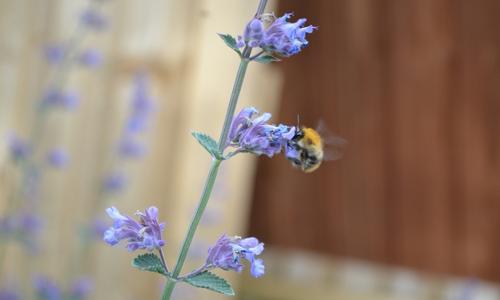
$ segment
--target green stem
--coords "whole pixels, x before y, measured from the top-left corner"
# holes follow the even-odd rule
[[[249,62],[248,57],[243,56],[240,63],[234,84],[226,114],[222,131],[219,141],[219,151],[222,152],[226,146],[227,137],[229,132],[230,126],[232,122],[237,104],[246,72]],[[242,55],[245,55],[245,52],[248,52],[248,55],[251,54],[245,49]]]
[[[172,273],[172,278],[177,278],[179,275],[186,258],[190,246],[197,228],[207,204],[216,179],[219,167],[222,161],[215,159],[212,162],[207,179],[200,201],[195,214],[192,221],[185,239],[174,269]],[[169,300],[175,286],[176,282],[172,280],[168,280],[163,293],[162,300]]]

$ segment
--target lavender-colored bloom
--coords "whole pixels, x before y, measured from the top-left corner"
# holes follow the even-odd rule
[[[35,278],[34,283],[34,287],[38,297],[44,300],[59,300],[62,298],[61,295],[61,291],[54,281],[44,276],[39,276]]]
[[[137,114],[133,114],[135,115],[131,115],[127,121],[126,126],[125,130],[129,133],[137,133],[142,132],[147,128],[148,124],[148,117],[147,115]]]
[[[11,158],[15,161],[21,161],[26,159],[31,153],[31,147],[26,140],[24,140],[17,136],[13,134],[12,134],[8,137],[8,141],[7,141],[9,148]]]
[[[264,29],[264,24],[261,19],[255,18],[248,23],[244,31],[243,37],[238,37],[237,46],[241,48],[245,46],[252,47],[259,47],[271,53],[287,57],[294,55],[300,52],[309,43],[306,39],[306,34],[312,33],[317,28],[310,25],[305,27],[303,26],[308,19],[302,18],[293,23],[287,21],[292,15],[290,12],[280,17],[275,19],[273,23],[266,29]]]
[[[66,166],[68,164],[69,158],[68,154],[65,151],[61,149],[52,149],[48,154],[46,159],[49,164],[50,165],[55,168],[62,168]]]
[[[243,41],[250,47],[259,47],[264,39],[265,35],[264,25],[262,21],[258,19],[252,19],[247,25],[244,31],[243,37]]]
[[[1,288],[0,291],[0,300],[20,300],[21,298],[18,292],[12,289],[6,288]]]
[[[73,91],[65,91],[65,92],[58,90],[50,89],[52,90],[47,91],[43,99],[43,105],[62,108],[68,110],[73,110],[77,108],[79,103],[79,97],[77,93]]]
[[[89,8],[82,13],[80,19],[83,25],[91,29],[96,30],[102,30],[108,27],[108,21],[107,19],[102,13],[95,9],[91,8]]]
[[[109,227],[109,224],[103,220],[101,219],[95,219],[90,226],[89,231],[90,236],[93,237],[101,239],[105,232]]]
[[[103,185],[104,191],[111,193],[121,192],[126,187],[127,183],[127,179],[125,175],[123,173],[119,172],[113,172],[104,179]]]
[[[276,126],[267,123],[271,117],[271,114],[265,113],[256,118],[253,117],[259,113],[254,107],[245,108],[234,118],[229,132],[227,145],[237,148],[237,151],[246,152],[250,152],[259,155],[264,154],[270,157],[280,152],[286,145],[288,141],[292,139],[295,133],[295,127],[280,125]]]
[[[209,268],[214,267],[220,268],[224,270],[231,270],[239,272],[243,271],[243,265],[241,262],[242,257],[250,263],[250,271],[252,276],[259,277],[263,275],[265,271],[265,268],[262,259],[256,259],[255,257],[261,254],[264,249],[264,244],[259,242],[256,238],[252,237],[243,239],[240,237],[228,237],[226,234],[220,237],[215,246],[209,249],[206,264]]]
[[[70,299],[77,300],[82,300],[87,298],[90,293],[93,289],[93,285],[91,280],[88,278],[80,278],[74,282],[70,290]]]
[[[6,216],[0,219],[0,237],[10,238],[14,238],[20,241],[24,245],[25,249],[31,252],[36,252],[38,248],[37,241],[37,236],[42,226],[42,223],[39,217],[31,213],[24,212],[20,213]]]
[[[147,127],[151,114],[154,108],[152,98],[150,94],[149,87],[149,82],[148,78],[145,74],[141,73],[137,73],[134,77],[134,84],[133,93],[131,101],[131,111],[126,126],[126,133],[138,133],[144,131]]]
[[[89,67],[98,67],[102,64],[103,60],[103,56],[102,56],[101,52],[95,49],[88,49],[84,51],[79,55],[78,60],[82,65]]]
[[[42,226],[42,221],[39,216],[30,212],[24,212],[17,216],[18,230],[23,233],[21,234],[28,235],[36,235],[41,228]]]
[[[123,216],[114,206],[105,210],[113,220],[113,226],[105,232],[103,238],[105,242],[113,246],[117,244],[122,240],[127,240],[127,247],[129,251],[134,251],[138,249],[145,249],[152,252],[155,249],[159,249],[165,245],[161,235],[164,230],[165,224],[158,222],[158,209],[155,207],[150,207],[143,213],[138,211],[136,214],[140,219],[140,223],[127,216]]]
[[[306,35],[311,33],[317,28],[311,25],[304,27],[303,26],[308,19],[302,18],[293,23],[286,22],[293,14],[288,13],[275,20],[267,30],[266,35],[262,43],[262,48],[286,57],[296,54],[301,51],[302,48],[309,44],[306,39]]]
[[[124,157],[127,158],[140,158],[144,156],[146,152],[146,149],[144,145],[130,138],[125,138],[120,142],[119,149],[119,154]]]
[[[65,50],[63,46],[59,45],[49,45],[44,48],[44,54],[47,61],[51,64],[57,64],[61,62],[64,58],[65,54]]]

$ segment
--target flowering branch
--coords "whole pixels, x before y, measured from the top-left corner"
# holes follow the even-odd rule
[[[194,216],[184,241],[172,275],[175,278],[179,276],[195,233],[209,200],[217,175],[219,167],[222,161],[219,159],[213,159],[211,165],[204,189]],[[234,115],[238,100],[242,87],[248,65],[250,61],[249,59],[252,49],[251,47],[245,45],[231,94],[221,134],[219,140],[218,145],[219,153],[223,151],[226,145],[227,138]],[[162,300],[169,300],[175,286],[176,282],[168,279],[162,296]],[[267,4],[267,0],[260,0],[259,6],[255,15],[257,17],[263,13]]]
[[[264,245],[255,238],[228,237],[224,234],[210,250],[205,265],[181,277],[181,272],[198,226],[209,201],[221,163],[239,153],[265,154],[270,157],[282,151],[294,165],[308,167],[301,169],[311,171],[318,167],[322,159],[322,142],[318,138],[314,150],[310,144],[308,149],[301,140],[304,135],[304,131],[294,126],[268,124],[271,114],[265,113],[256,118],[258,111],[254,108],[245,108],[235,118],[235,112],[247,69],[250,62],[268,63],[280,60],[276,57],[288,57],[299,53],[308,43],[305,36],[316,28],[312,26],[302,27],[307,19],[300,19],[293,24],[286,21],[292,14],[286,14],[279,18],[274,18],[272,24],[265,26],[269,15],[263,15],[268,0],[260,0],[256,15],[247,25],[242,36],[235,38],[227,34],[219,34],[225,43],[240,56],[240,63],[233,86],[218,143],[208,135],[193,131],[193,135],[212,157],[210,169],[196,210],[186,235],[176,263],[172,273],[168,272],[161,248],[165,244],[161,237],[163,225],[158,223],[156,207],[151,207],[144,213],[137,213],[141,219],[138,223],[131,218],[120,214],[116,208],[110,208],[106,211],[114,220],[114,224],[104,235],[104,240],[113,246],[123,240],[128,240],[128,251],[140,249],[151,251],[157,249],[160,254],[160,258],[151,253],[140,255],[134,259],[133,265],[142,270],[159,273],[166,277],[167,281],[162,296],[162,300],[169,300],[177,282],[181,281],[196,287],[207,289],[227,295],[234,295],[234,291],[225,280],[210,272],[214,268],[241,272],[243,268],[242,259],[247,260],[250,265],[250,273],[255,277],[261,277],[265,273],[264,260],[256,258],[264,249]],[[262,49],[255,56],[251,55],[253,48]],[[234,151],[224,154],[227,147],[234,147]],[[315,137],[312,130],[308,137]]]

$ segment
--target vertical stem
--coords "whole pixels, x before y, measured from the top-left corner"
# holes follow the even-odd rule
[[[195,232],[200,221],[207,204],[216,179],[219,167],[222,161],[214,159],[212,162],[204,189],[201,198],[185,239],[174,269],[172,273],[172,277],[177,278],[179,275],[188,253],[189,248],[194,237]],[[168,279],[163,293],[162,300],[169,300],[173,291],[176,282]]]
[[[234,115],[239,96],[242,86],[245,75],[249,62],[246,58],[242,58],[240,63],[234,84],[227,110],[221,134],[219,140],[219,151],[222,152],[225,148],[230,126],[232,122]],[[246,50],[245,48],[244,54]]]
[[[257,11],[255,15],[255,17],[257,17],[263,13],[267,4],[268,1],[266,0],[261,0],[259,3],[259,5],[257,9]]]
[[[200,200],[187,234],[184,241],[174,269],[172,273],[172,278],[178,278],[182,269],[184,263],[186,259],[188,251],[199,223],[207,205],[217,176],[218,170],[222,161],[217,159],[213,159]],[[250,61],[249,58],[251,54],[252,48],[246,46],[243,51],[242,56],[231,94],[223,126],[219,140],[219,151],[223,151],[226,145],[227,138],[234,115],[238,100],[242,87],[248,65]],[[176,283],[174,280],[167,280],[162,296],[162,300],[170,300],[170,298]],[[258,16],[264,12],[268,0],[260,0],[258,8],[255,16]]]

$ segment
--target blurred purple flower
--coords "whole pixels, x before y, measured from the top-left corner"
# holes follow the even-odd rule
[[[27,242],[32,242],[33,238],[37,235],[40,230],[42,226],[42,222],[40,218],[36,215],[32,213],[28,212],[20,212],[22,213],[8,215],[1,218],[0,221],[0,234],[7,236],[17,236],[23,240]]]
[[[42,226],[42,221],[40,217],[30,212],[22,212],[18,217],[18,230],[22,232],[25,235],[35,235],[38,233]]]
[[[293,137],[295,133],[295,127],[291,126],[281,125],[276,126],[266,123],[271,118],[271,114],[265,113],[256,118],[253,117],[259,113],[254,107],[243,108],[238,115],[233,120],[228,137],[227,145],[234,147],[240,152],[249,152],[258,155],[264,154],[270,157],[280,152]]]
[[[91,29],[96,30],[102,30],[107,28],[108,26],[108,21],[107,19],[102,13],[95,9],[91,8],[89,8],[84,11],[81,15],[81,19],[80,19],[83,25]]]
[[[146,152],[146,149],[144,145],[135,141],[130,138],[125,138],[120,142],[119,149],[119,153],[122,157],[129,158],[140,158],[144,156]]]
[[[0,291],[0,300],[20,300],[21,298],[19,292],[13,289],[9,288],[1,288]]]
[[[101,52],[95,49],[87,49],[81,53],[78,58],[78,60],[82,65],[93,68],[98,67],[102,65],[103,59]]]
[[[91,280],[88,278],[80,278],[74,282],[70,290],[70,299],[75,300],[81,300],[86,299],[93,289],[93,285]]]
[[[103,238],[105,242],[113,246],[117,244],[122,240],[127,240],[127,247],[129,251],[134,251],[138,249],[145,249],[152,252],[155,249],[159,249],[165,245],[161,235],[164,230],[165,224],[158,222],[158,209],[155,207],[150,207],[143,213],[138,211],[136,214],[140,219],[140,223],[127,216],[122,216],[114,206],[105,210],[114,221],[113,226],[108,229],[104,234]]]
[[[12,134],[8,137],[8,141],[7,141],[11,158],[15,161],[21,161],[26,159],[31,153],[31,147],[27,141],[22,139],[14,134]]]
[[[220,268],[224,270],[232,270],[240,273],[243,269],[243,265],[240,260],[243,258],[250,262],[250,272],[252,276],[259,277],[263,275],[265,271],[265,268],[262,259],[256,259],[255,256],[260,255],[264,249],[264,244],[259,242],[256,238],[252,237],[243,239],[240,237],[228,237],[226,234],[220,237],[215,246],[209,249],[206,264],[209,268],[214,267]]]
[[[141,132],[146,129],[150,118],[150,116],[154,109],[153,104],[152,98],[150,94],[149,81],[147,76],[143,73],[137,73],[134,77],[134,85],[132,97],[131,102],[131,110],[126,126],[126,133],[137,133]]]
[[[302,18],[293,23],[287,21],[292,15],[290,12],[280,17],[275,19],[273,23],[266,29],[264,29],[264,23],[261,19],[255,18],[248,23],[243,33],[243,37],[239,36],[237,40],[237,46],[241,48],[245,46],[252,47],[259,47],[268,52],[287,57],[294,55],[300,52],[309,43],[306,39],[306,35],[311,33],[318,28],[310,25],[305,27],[303,26],[308,19]]]
[[[46,106],[53,107],[57,107],[62,108],[68,110],[73,110],[77,108],[79,103],[79,97],[77,93],[73,91],[69,91],[63,92],[59,90],[51,89],[46,92],[45,96],[44,96],[42,104]]]
[[[127,179],[125,175],[123,173],[119,172],[113,172],[104,179],[103,187],[105,192],[114,193],[123,191],[127,184]]]
[[[57,64],[61,62],[64,58],[65,54],[65,50],[63,46],[54,44],[55,45],[49,45],[44,48],[44,54],[46,59],[48,63],[53,64]]]
[[[103,220],[101,219],[95,219],[90,226],[89,231],[90,236],[93,238],[95,237],[96,238],[101,239],[105,232],[109,227],[109,224]]]
[[[46,300],[59,300],[62,298],[61,295],[61,291],[54,281],[44,276],[37,276],[34,281],[34,287],[38,297],[41,299]]]
[[[67,153],[64,150],[60,149],[52,149],[48,154],[46,159],[50,166],[61,169],[62,168],[63,168],[67,165],[69,161],[69,157]]]

